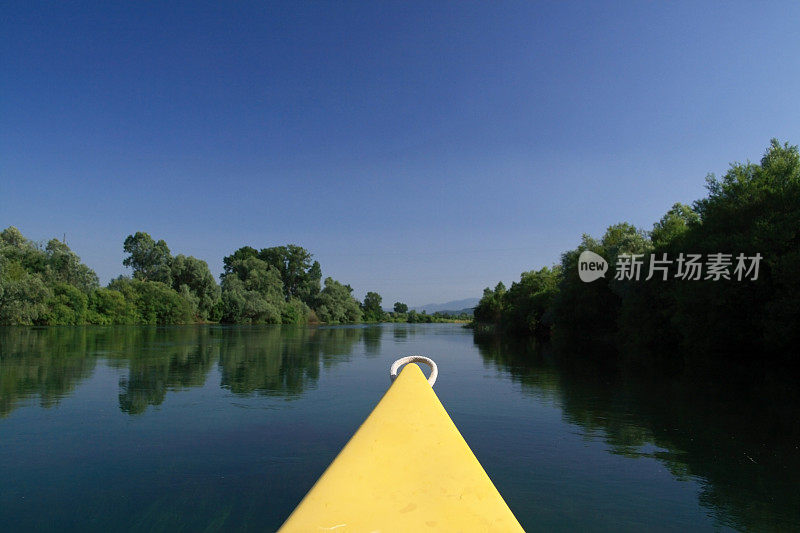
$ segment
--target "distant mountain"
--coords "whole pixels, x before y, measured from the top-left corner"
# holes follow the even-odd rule
[[[467,312],[471,315],[472,309],[478,304],[479,300],[478,298],[469,298],[467,299],[451,301],[444,303],[435,303],[427,304],[415,307],[413,309],[419,312],[425,311],[429,314],[447,311],[455,313]]]

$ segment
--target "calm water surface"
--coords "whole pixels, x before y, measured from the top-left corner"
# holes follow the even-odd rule
[[[472,332],[453,324],[331,327],[0,328],[0,522],[4,531],[62,530],[274,530],[279,526],[373,408],[389,385],[388,365],[399,356],[420,352],[437,360],[441,374],[434,390],[525,529],[614,531],[669,530],[800,530],[800,482],[796,396],[771,397],[766,391],[739,391],[732,395],[695,380],[649,381],[622,378],[619,372],[568,369],[544,352],[473,339]]]

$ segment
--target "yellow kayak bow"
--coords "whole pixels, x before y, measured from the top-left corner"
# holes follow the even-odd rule
[[[482,531],[524,531],[457,429],[417,364],[408,364],[366,420],[281,527],[280,532],[315,532],[319,531],[352,532]]]

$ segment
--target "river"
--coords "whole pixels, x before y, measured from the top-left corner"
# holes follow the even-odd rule
[[[436,394],[525,529],[602,531],[751,530],[800,530],[800,451],[797,389],[760,382],[757,387],[677,375],[667,379],[645,378],[622,370],[583,366],[577,356],[567,364],[545,348],[479,338],[457,324],[389,324],[377,326],[302,327],[240,326],[0,328],[0,519],[4,531],[125,531],[274,530],[279,526],[365,418],[389,386],[388,368],[394,359],[409,354],[427,354],[440,366]]]

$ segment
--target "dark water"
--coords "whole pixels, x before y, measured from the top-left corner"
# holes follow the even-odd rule
[[[456,325],[397,325],[370,327],[295,328],[282,327],[66,328],[0,328],[0,530],[67,530],[276,530],[388,388],[388,366],[398,356],[421,352],[436,359],[441,371],[435,390],[462,433],[524,527],[529,530],[800,530],[800,447],[797,389],[761,381],[755,386],[676,377],[665,380],[634,378],[625,372],[563,363],[542,350],[474,339],[471,332]]]

